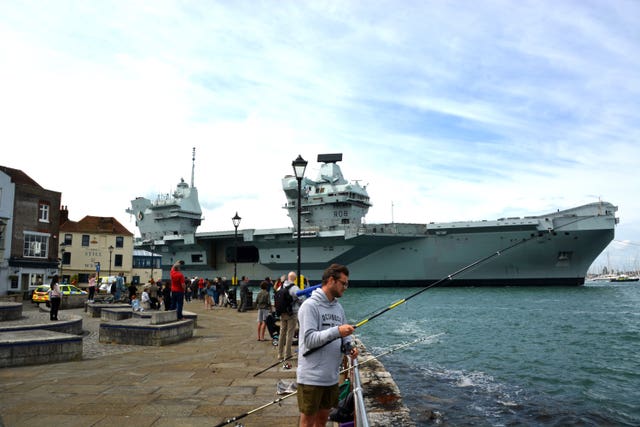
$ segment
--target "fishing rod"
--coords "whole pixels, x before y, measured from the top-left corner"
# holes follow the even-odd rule
[[[298,297],[302,296],[309,297],[314,290],[319,288],[323,285],[319,284],[318,285],[312,286],[296,292],[296,294]],[[284,362],[294,357],[293,355],[276,362],[260,371],[253,374],[253,378]]]
[[[231,423],[237,421],[261,410],[273,405],[281,402],[288,398],[297,394],[297,390],[282,397],[276,399],[263,405],[246,412],[240,415],[227,419],[216,425],[213,427],[222,427]],[[420,338],[417,339],[408,343],[398,345],[385,352],[369,358],[358,364],[360,365],[365,364],[401,349],[429,340],[432,340],[445,334],[444,332]],[[340,370],[339,374],[342,374],[352,369],[351,365],[350,367]]]
[[[466,271],[486,262],[500,255],[505,252],[530,241],[536,238],[542,237],[545,233],[541,230],[536,233],[532,233],[532,235],[506,247],[477,260],[466,266],[442,278],[412,294],[407,297],[397,301],[387,307],[382,309],[373,315],[362,320],[354,325],[354,329],[362,326],[389,311],[405,303],[411,299],[434,287],[451,280],[455,277]],[[554,229],[548,228],[547,232],[551,233],[556,230],[586,219],[590,219],[592,217],[582,217],[559,226]],[[336,338],[317,347],[307,350],[303,355],[305,357],[324,347],[338,338]]]
[[[290,359],[294,357],[294,355],[291,355],[273,364],[254,374],[253,373],[253,377],[255,377],[278,365],[281,363],[285,362]]]

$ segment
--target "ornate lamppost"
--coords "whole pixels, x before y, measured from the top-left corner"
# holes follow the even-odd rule
[[[109,252],[109,278],[106,280],[108,281],[111,276],[112,255],[114,248],[111,244],[108,248]]]
[[[236,213],[232,220],[235,229],[234,240],[234,274],[232,280],[232,285],[238,284],[237,283],[237,255],[238,251],[237,232],[241,220],[241,216],[240,218],[237,212]]]
[[[61,243],[60,246],[60,278],[59,283],[64,283],[63,276],[63,271],[64,255],[66,252],[66,245],[63,243]]]
[[[302,287],[301,276],[301,185],[308,162],[306,161],[299,155],[292,163],[292,164],[297,182],[298,191],[297,198],[297,275],[298,285]]]
[[[155,282],[153,279],[154,263],[155,265],[154,254],[155,246],[153,243],[150,245],[151,255],[151,281],[154,282]]]

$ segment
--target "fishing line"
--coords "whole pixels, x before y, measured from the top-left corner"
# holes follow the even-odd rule
[[[277,404],[292,396],[297,395],[297,390],[291,393],[260,406],[237,416],[227,419],[216,425],[213,427],[222,427],[252,414],[268,407],[272,405]],[[399,350],[428,340],[432,340],[445,334],[444,332],[420,338],[405,344],[400,344],[380,354],[371,357],[359,363],[360,366],[367,363]],[[342,374],[352,369],[351,366],[340,371],[339,374]]]
[[[530,237],[526,238],[477,260],[466,266],[442,278],[412,294],[407,297],[397,301],[386,307],[381,309],[376,313],[371,316],[364,319],[354,325],[354,329],[360,327],[382,315],[392,310],[428,290],[445,282],[450,281],[455,277],[463,273],[500,255],[505,252],[530,241],[544,236],[545,232],[539,231],[536,233],[532,233]],[[549,228],[546,233],[552,233],[556,230],[587,219],[592,219],[592,217],[582,217],[561,225],[553,229]],[[302,356],[307,356],[322,348],[335,340],[340,338],[336,338],[321,345],[305,352]]]

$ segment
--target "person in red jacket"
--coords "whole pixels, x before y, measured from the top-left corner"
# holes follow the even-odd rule
[[[177,319],[180,320],[183,318],[183,310],[185,287],[185,278],[182,272],[180,271],[182,266],[184,265],[184,261],[177,261],[172,267],[170,272],[171,286],[172,308],[177,311]]]

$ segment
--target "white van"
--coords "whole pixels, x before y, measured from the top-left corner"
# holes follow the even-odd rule
[[[116,282],[116,276],[100,276],[98,282],[98,286],[99,292],[111,293],[110,292],[111,284]]]

